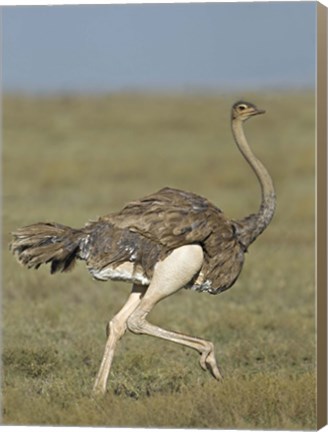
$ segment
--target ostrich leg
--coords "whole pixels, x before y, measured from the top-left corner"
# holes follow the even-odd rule
[[[213,376],[218,380],[223,379],[216,361],[213,344],[209,341],[175,332],[169,331],[153,325],[146,321],[147,315],[158,302],[163,299],[174,293],[187,284],[200,269],[203,261],[203,253],[202,248],[198,245],[187,245],[174,250],[167,258],[156,265],[153,277],[151,283],[144,296],[129,317],[127,321],[128,328],[133,332],[139,334],[146,334],[174,342],[194,349],[201,354],[200,365],[205,370],[209,369]]]
[[[113,318],[109,323],[107,328],[108,336],[100,368],[97,375],[93,390],[94,394],[104,394],[106,390],[106,386],[117,343],[124,334],[126,330],[127,326],[126,322],[129,316],[141,301],[142,296],[147,288],[145,287],[134,285],[131,293],[127,301],[122,308]]]

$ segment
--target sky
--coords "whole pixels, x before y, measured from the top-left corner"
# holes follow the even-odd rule
[[[3,34],[3,92],[50,93],[131,91],[156,90],[191,91],[195,90],[222,91],[245,88],[249,89],[302,88],[315,88],[315,24],[316,2],[257,2],[252,3],[143,4],[74,6],[28,6],[4,7],[2,20]]]

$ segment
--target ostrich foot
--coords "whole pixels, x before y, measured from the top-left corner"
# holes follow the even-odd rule
[[[202,369],[206,371],[209,370],[213,377],[218,380],[223,380],[223,377],[224,378],[216,361],[214,352],[214,348],[213,344],[209,342],[208,345],[207,349],[202,352],[201,355],[200,361],[200,365]]]

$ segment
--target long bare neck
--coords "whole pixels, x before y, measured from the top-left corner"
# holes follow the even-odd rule
[[[243,122],[239,119],[232,119],[232,132],[236,143],[240,151],[255,173],[260,183],[262,195],[260,208],[256,214],[251,214],[237,221],[237,234],[246,248],[263,232],[270,222],[274,214],[276,203],[276,199],[275,192],[272,180],[267,170],[261,162],[256,157],[249,146],[246,139],[243,128]]]

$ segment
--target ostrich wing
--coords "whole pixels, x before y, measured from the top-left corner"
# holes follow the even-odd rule
[[[230,224],[225,218],[222,212],[206,199],[195,194],[170,188],[164,188],[158,192],[136,201],[127,204],[118,214],[105,216],[104,219],[113,224],[115,227],[128,230],[137,233],[146,238],[169,249],[175,248],[185,244],[202,243],[215,231],[219,231],[223,237],[227,235],[231,237],[232,229]]]
[[[211,292],[215,293],[228,288],[235,280],[241,269],[243,259],[233,223],[226,219],[223,213],[206,199],[192,193],[169,188],[164,188],[158,192],[128,204],[118,213],[105,216],[87,226],[85,231],[91,233],[88,242],[88,266],[98,269],[111,265],[117,266],[121,263],[129,261],[141,266],[150,279],[155,265],[169,255],[171,251],[181,246],[189,244],[200,244],[204,252],[204,264],[202,270],[203,276],[211,282]]]

